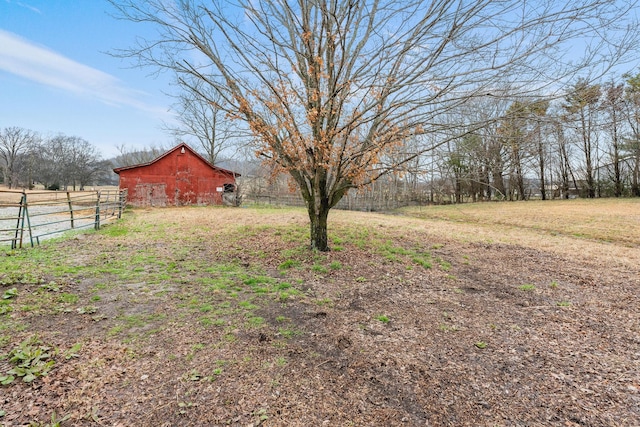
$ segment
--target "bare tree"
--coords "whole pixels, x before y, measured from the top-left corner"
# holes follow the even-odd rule
[[[43,184],[47,189],[66,189],[70,186],[74,191],[78,189],[82,190],[87,185],[97,182],[103,181],[106,170],[106,165],[96,147],[84,139],[79,137],[60,134],[47,139],[40,143],[34,155],[36,159],[34,170],[34,178]]]
[[[509,164],[512,170],[510,182],[515,182],[517,190],[517,198],[523,201],[526,197],[525,183],[526,169],[534,169],[530,163],[535,163],[540,181],[540,187],[541,198],[545,201],[547,192],[546,185],[546,163],[547,157],[545,143],[543,137],[543,118],[546,114],[549,106],[549,101],[538,99],[516,101],[511,104],[507,110],[498,129],[503,144],[507,149],[509,156]]]
[[[430,2],[406,0],[370,1],[285,0],[263,1],[129,0],[112,0],[122,17],[133,21],[155,24],[160,36],[155,40],[139,40],[139,45],[123,53],[137,58],[140,64],[165,68],[208,84],[223,99],[217,106],[230,116],[246,123],[255,137],[257,153],[291,175],[307,205],[310,222],[311,248],[328,251],[327,220],[329,212],[350,189],[365,186],[421,153],[413,153],[397,160],[397,164],[380,164],[380,159],[397,151],[406,138],[441,134],[440,144],[469,132],[469,126],[452,133],[449,123],[439,120],[443,114],[478,96],[484,96],[507,82],[515,95],[549,89],[583,65],[596,63],[609,29],[618,29],[627,11],[635,4],[596,0],[569,2],[541,0],[535,2],[444,0]],[[568,42],[589,31],[590,35],[584,57],[564,60]],[[617,57],[629,46],[624,40],[609,45]]]
[[[40,139],[39,135],[36,132],[18,127],[9,127],[4,129],[0,133],[0,160],[2,163],[4,174],[4,181],[9,189],[15,188],[19,183],[19,173],[18,175],[19,160],[36,146]]]
[[[585,163],[584,175],[586,183],[587,196],[590,198],[596,197],[596,183],[594,171],[597,169],[596,152],[596,138],[597,116],[599,108],[599,102],[601,94],[601,86],[598,84],[589,84],[585,79],[579,79],[572,87],[572,89],[566,97],[566,101],[563,106],[567,113],[566,117],[566,121],[571,124],[579,139],[579,146],[584,155]]]
[[[510,171],[509,184],[510,182],[509,197],[510,201],[515,197],[519,200],[525,200],[526,196],[524,177],[524,168],[525,158],[528,154],[530,150],[530,143],[527,132],[527,104],[516,100],[507,111],[499,129],[499,135],[501,136],[502,144],[507,148]]]
[[[602,108],[607,118],[605,126],[611,137],[610,158],[611,166],[613,170],[611,176],[614,187],[614,197],[621,197],[623,194],[624,186],[621,167],[622,126],[624,109],[624,83],[615,84],[612,80],[604,86],[604,96],[602,102]]]
[[[451,123],[467,123],[471,130],[468,135],[458,139],[455,144],[446,144],[447,149],[454,148],[455,152],[450,152],[442,158],[446,159],[446,170],[453,173],[451,160],[455,162],[464,159],[467,167],[465,179],[467,183],[468,191],[474,201],[481,197],[490,200],[494,195],[498,198],[504,198],[507,193],[503,176],[507,167],[512,165],[509,161],[510,154],[509,145],[504,143],[503,127],[510,103],[496,96],[473,99],[455,114],[450,114]],[[462,200],[457,195],[455,199]]]
[[[232,149],[239,139],[240,130],[233,127],[233,121],[227,117],[225,112],[218,107],[222,101],[219,94],[210,86],[203,81],[191,78],[189,84],[181,79],[179,85],[183,89],[178,96],[178,100],[174,108],[178,114],[180,125],[167,127],[178,139],[187,137],[195,139],[198,143],[193,147],[204,154],[206,159],[212,164],[216,164],[222,152]]]
[[[560,182],[558,190],[558,196],[565,199],[568,199],[570,195],[570,184],[573,183],[573,188],[577,188],[577,183],[571,163],[570,145],[567,139],[564,125],[564,121],[560,119],[560,114],[556,114],[553,123],[553,134],[555,138],[557,151],[556,164],[556,175],[559,176]]]
[[[543,134],[545,127],[545,122],[544,118],[547,114],[549,106],[549,102],[545,100],[534,100],[528,105],[529,118],[532,123],[532,128],[531,130],[535,153],[534,156],[536,160],[539,174],[541,199],[546,201],[547,197],[546,174],[547,176],[547,146]]]
[[[114,160],[114,166],[117,167],[130,166],[150,162],[165,153],[167,149],[161,146],[151,146],[140,149],[134,149],[123,145],[121,145],[116,147],[119,153]]]
[[[36,179],[44,185],[45,189],[57,190],[64,186],[64,172],[66,160],[65,156],[68,150],[67,137],[60,134],[47,139],[40,144],[37,150],[37,158]]]
[[[74,191],[77,189],[84,190],[85,186],[89,185],[94,182],[100,180],[101,176],[105,170],[105,164],[97,148],[86,140],[78,137],[68,137],[68,151],[66,157],[67,158],[65,172],[66,178],[65,183],[71,185]]]
[[[627,108],[627,118],[630,129],[630,134],[624,141],[622,149],[628,156],[631,165],[631,191],[634,196],[640,196],[640,73],[633,75],[625,75],[626,80],[625,97]]]

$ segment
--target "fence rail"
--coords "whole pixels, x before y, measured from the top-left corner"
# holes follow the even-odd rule
[[[422,205],[430,204],[428,200],[418,200],[408,197],[397,197],[394,195],[378,195],[362,194],[355,192],[351,192],[343,197],[335,207],[336,209],[362,211],[387,211],[407,206]],[[304,207],[305,203],[301,196],[297,194],[277,194],[247,194],[243,195],[243,204],[265,204],[279,206],[300,206]]]
[[[126,203],[126,191],[114,190],[84,191],[29,192],[8,190],[0,192],[0,245],[9,244],[12,249],[21,248],[26,245],[34,246],[40,243],[41,239],[72,230],[92,227],[97,230],[104,223],[120,218]]]

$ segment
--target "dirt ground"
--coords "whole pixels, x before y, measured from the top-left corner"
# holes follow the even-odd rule
[[[0,255],[1,292],[16,286],[18,293],[11,312],[0,317],[5,324],[3,354],[33,334],[57,351],[51,373],[28,384],[18,380],[0,390],[0,426],[46,425],[65,416],[64,426],[640,426],[640,264],[609,261],[607,252],[622,251],[638,257],[639,247],[567,237],[603,255],[585,258],[576,253],[470,238],[421,220],[341,211],[329,217],[333,252],[317,255],[305,249],[307,225],[303,210],[273,210],[184,208],[128,212],[123,222],[92,233],[49,244],[27,253]],[[16,262],[33,270],[29,279],[9,281]],[[43,285],[54,283],[58,289],[44,293]]]

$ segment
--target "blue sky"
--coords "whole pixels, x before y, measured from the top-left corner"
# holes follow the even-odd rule
[[[0,128],[16,126],[38,131],[45,137],[60,133],[81,137],[98,147],[105,159],[118,154],[117,147],[123,145],[132,149],[153,146],[172,146],[175,141],[163,128],[163,123],[175,123],[175,117],[169,112],[173,100],[162,92],[171,92],[170,75],[153,76],[151,69],[131,68],[132,60],[115,58],[107,53],[132,46],[136,38],[148,36],[149,28],[127,21],[118,20],[109,15],[114,10],[107,0],[0,0]],[[637,62],[634,56],[634,63],[621,66],[622,72],[636,70]]]
[[[163,93],[171,90],[169,76],[151,76],[149,69],[131,68],[131,60],[115,58],[106,52],[129,47],[145,28],[130,22],[117,20],[109,15],[113,7],[105,0],[0,0],[0,128],[16,126],[40,132],[45,137],[60,133],[84,138],[97,147],[105,158],[117,155],[117,146],[136,148],[154,145],[171,146],[175,140],[161,127],[176,120],[169,111],[172,99]]]

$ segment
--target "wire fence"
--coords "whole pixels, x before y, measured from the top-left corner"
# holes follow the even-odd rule
[[[412,196],[401,196],[393,194],[373,194],[350,192],[341,199],[335,207],[336,209],[360,211],[372,212],[377,211],[388,211],[407,206],[417,206],[434,204],[425,197],[419,198]],[[296,194],[274,194],[247,194],[243,195],[243,204],[252,204],[282,206],[306,206],[304,201],[300,195]]]
[[[126,191],[114,190],[82,191],[56,191],[36,192],[14,191],[0,191],[0,245],[9,244],[12,249],[21,248],[28,245],[32,247],[39,244],[41,240],[58,235],[67,231],[88,228],[99,229],[101,224],[121,218],[126,202]]]

